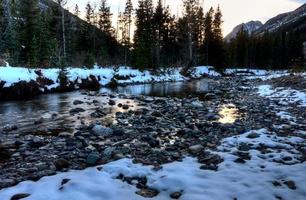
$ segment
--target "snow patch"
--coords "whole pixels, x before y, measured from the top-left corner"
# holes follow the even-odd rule
[[[306,93],[297,90],[291,89],[286,89],[281,87],[275,88],[274,88],[270,85],[262,85],[258,87],[258,93],[260,96],[275,100],[277,100],[280,104],[285,105],[287,105],[291,103],[296,103],[300,105],[298,106],[306,107]]]
[[[23,193],[29,193],[30,195],[27,199],[32,200],[49,199],[49,200],[72,199],[84,200],[113,199],[145,199],[135,194],[137,190],[136,185],[137,181],[130,185],[115,178],[121,174],[127,177],[142,177],[146,176],[148,181],[147,186],[156,189],[161,192],[153,199],[158,200],[169,199],[170,193],[182,191],[182,195],[180,199],[187,200],[200,200],[205,199],[209,200],[234,199],[234,198],[255,200],[260,199],[274,199],[277,197],[283,199],[304,199],[306,195],[306,181],[305,172],[306,164],[299,161],[301,155],[295,148],[296,145],[301,145],[305,148],[305,140],[298,137],[279,137],[265,129],[261,129],[248,132],[242,135],[230,137],[223,140],[216,153],[222,156],[224,160],[219,166],[218,171],[201,170],[200,165],[195,158],[187,157],[181,162],[175,162],[163,165],[162,169],[158,171],[153,170],[151,166],[144,166],[140,164],[134,164],[132,160],[127,158],[109,163],[103,166],[101,171],[96,168],[90,168],[80,171],[72,171],[43,178],[37,182],[27,181],[10,188],[0,190],[0,197],[4,200],[9,200],[14,194]],[[236,154],[241,144],[245,144],[250,147],[249,154],[252,157],[243,164],[234,162],[237,158]],[[70,181],[60,190],[62,179],[69,179]],[[285,183],[289,181],[293,181],[296,188],[289,188]],[[257,134],[257,137],[249,137],[250,133]],[[286,159],[285,163],[279,162],[290,156],[291,160]],[[266,152],[262,152],[260,148],[265,148]]]

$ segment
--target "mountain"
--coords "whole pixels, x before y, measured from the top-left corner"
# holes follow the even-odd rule
[[[284,31],[301,30],[305,30],[306,26],[306,3],[302,5],[302,6],[291,12],[284,13],[277,16],[269,20],[262,26],[253,33],[257,34],[261,34],[265,32],[275,32],[280,30]]]
[[[282,31],[294,31],[296,30],[302,32],[306,32],[306,3],[295,10],[294,11],[281,14],[277,15],[277,16],[272,18],[269,20],[264,24],[263,24],[259,21],[251,21],[247,23],[243,23],[235,27],[232,32],[228,34],[225,38],[225,41],[230,41],[231,39],[236,37],[238,32],[242,28],[247,31],[251,34],[260,35],[266,32],[275,33],[273,32]]]
[[[238,32],[242,29],[243,29],[249,33],[250,34],[251,34],[258,29],[263,25],[260,21],[248,21],[250,22],[240,24],[235,27],[225,38],[226,41],[229,41],[237,36]]]

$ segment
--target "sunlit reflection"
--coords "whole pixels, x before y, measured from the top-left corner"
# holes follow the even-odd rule
[[[240,117],[239,111],[235,105],[231,104],[226,104],[228,105],[223,105],[220,109],[219,113],[220,117],[218,121],[219,122],[224,124],[228,124],[233,123]]]

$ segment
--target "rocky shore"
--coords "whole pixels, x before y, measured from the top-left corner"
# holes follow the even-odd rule
[[[81,169],[106,163],[126,157],[132,158],[134,163],[140,163],[146,165],[153,165],[156,170],[160,169],[162,164],[180,161],[186,156],[196,157],[201,165],[200,169],[217,171],[219,164],[223,162],[223,158],[213,152],[224,138],[263,128],[276,133],[281,137],[294,136],[306,139],[300,130],[306,130],[306,110],[301,108],[297,105],[291,105],[287,110],[294,119],[279,114],[282,109],[276,101],[258,96],[256,86],[263,81],[255,80],[247,80],[236,77],[226,77],[211,80],[213,84],[213,90],[197,97],[184,98],[162,97],[153,97],[126,95],[113,95],[96,92],[83,92],[79,98],[71,102],[66,113],[52,113],[47,116],[35,119],[30,129],[16,123],[0,128],[0,189],[14,185],[25,180],[38,180],[42,177],[73,169]],[[287,165],[293,161],[303,163],[306,158],[305,142],[294,147],[300,156],[296,158],[287,156],[275,161]],[[248,151],[252,148],[242,142],[238,147],[236,163],[243,163],[252,158]],[[52,121],[57,122],[64,116],[70,120],[59,127],[51,127]],[[250,133],[247,137],[252,139],[260,136],[255,133]],[[125,177],[117,177],[125,181],[133,181]],[[146,195],[155,191],[146,191],[142,196]],[[265,147],[261,146],[261,151],[265,151]],[[146,189],[145,184],[139,188]],[[178,193],[172,196],[180,196]]]

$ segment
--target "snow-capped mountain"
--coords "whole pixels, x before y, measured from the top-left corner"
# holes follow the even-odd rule
[[[242,29],[243,29],[249,33],[250,34],[257,30],[258,29],[263,25],[260,21],[248,21],[250,22],[240,24],[235,27],[225,38],[226,41],[229,41],[237,36],[238,32]]]
[[[275,32],[281,29],[287,31],[287,29],[293,30],[300,29],[305,29],[306,27],[306,3],[302,5],[302,6],[291,12],[281,14],[269,20],[262,26],[253,33],[257,34],[261,34],[268,31],[269,32]]]
[[[231,39],[236,37],[238,32],[243,28],[250,34],[252,34],[259,35],[264,33],[265,32],[271,32],[269,33],[280,31],[280,30],[284,31],[288,31],[297,30],[306,32],[306,3],[295,10],[294,11],[281,14],[277,15],[277,16],[272,18],[269,20],[264,24],[263,24],[259,21],[249,21],[251,22],[241,24],[235,27],[232,32],[228,34],[225,38],[225,41],[230,41]]]

